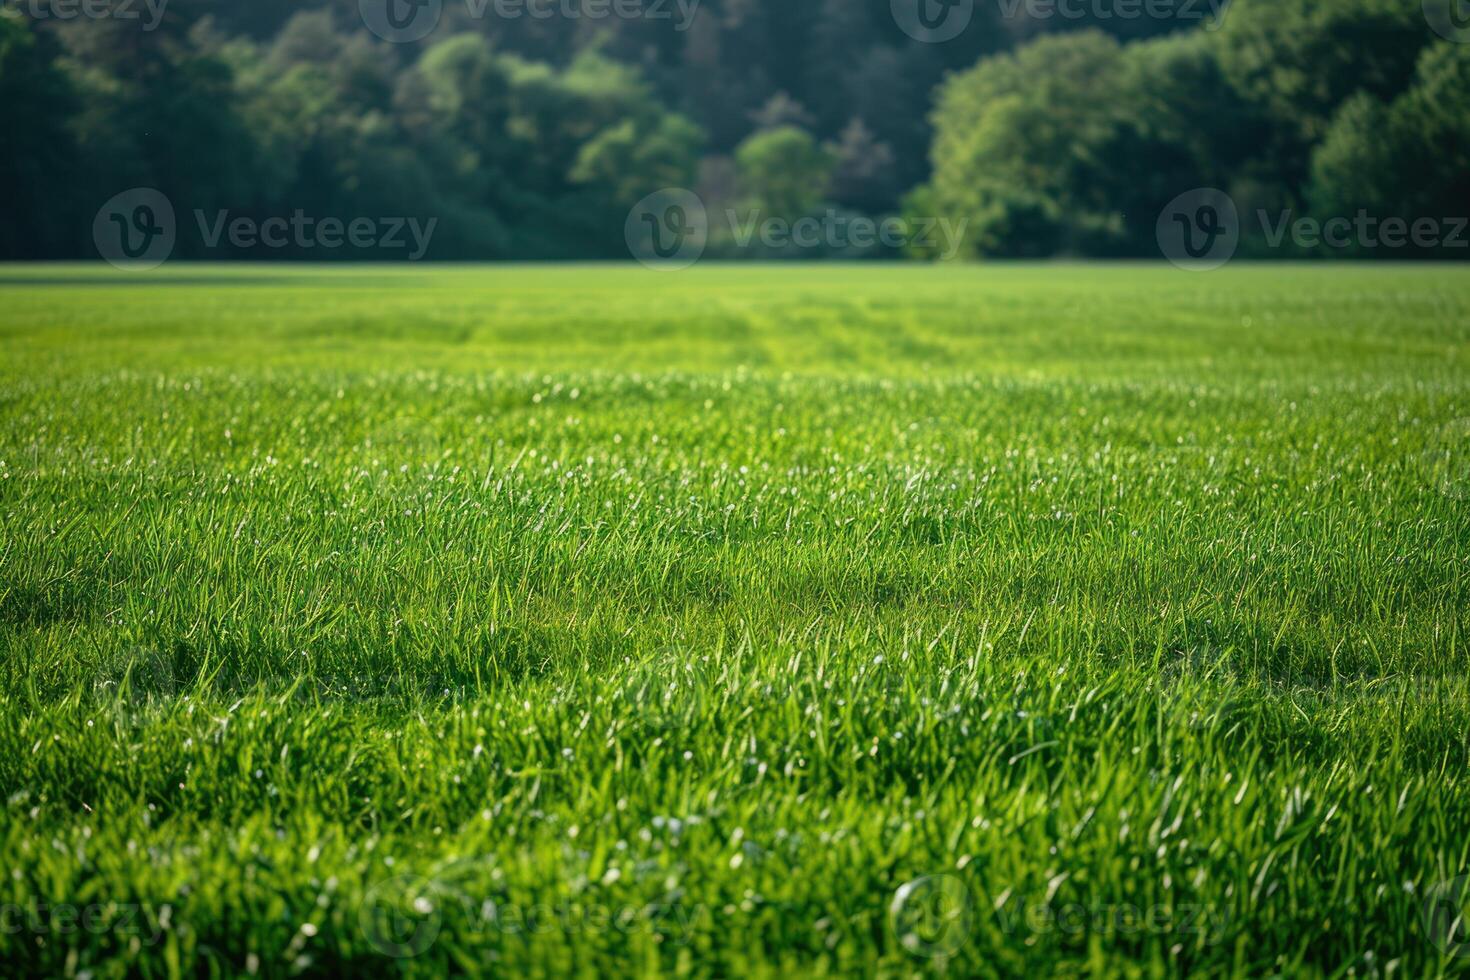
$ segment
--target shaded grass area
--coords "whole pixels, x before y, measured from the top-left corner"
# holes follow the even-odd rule
[[[0,775],[5,961],[45,973],[526,973],[1433,974],[1452,971],[1464,932],[1437,911],[1470,868],[1465,621],[1470,565],[1470,275],[1450,267],[1237,266],[1203,277],[1138,265],[955,268],[712,268],[671,275],[604,267],[374,270],[184,267],[136,277],[78,267],[0,268]],[[93,912],[91,926],[67,926],[65,908]]]

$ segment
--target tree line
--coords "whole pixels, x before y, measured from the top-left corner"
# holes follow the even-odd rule
[[[568,16],[587,7],[560,3],[552,16],[506,16],[493,5],[446,2],[433,30],[409,43],[391,43],[365,25],[358,0],[167,0],[152,23],[95,13],[138,0],[94,0],[92,16],[64,15],[56,0],[0,5],[0,175],[8,190],[0,246],[3,258],[88,257],[96,208],[128,187],[157,187],[183,212],[229,213],[260,220],[300,211],[320,216],[399,215],[437,218],[431,259],[584,259],[625,257],[624,222],[631,205],[661,187],[692,187],[709,206],[794,220],[811,215],[964,219],[964,257],[1155,256],[1159,209],[1191,187],[1223,188],[1246,215],[1443,217],[1466,213],[1470,189],[1470,46],[1437,32],[1420,0],[1236,0],[1212,19],[1118,15],[1125,0],[1094,0],[1068,12],[1022,0],[977,0],[964,31],[940,44],[911,36],[895,18],[890,0],[702,0],[669,17],[670,0],[627,0],[621,16]],[[1248,227],[1244,247],[1263,254],[1331,252],[1278,242]],[[715,254],[813,255],[814,249],[742,249],[714,240]],[[228,257],[285,258],[292,250],[229,247]],[[937,257],[920,242],[863,254]],[[181,238],[179,257],[204,257],[200,243]],[[1347,252],[1379,254],[1358,237]],[[372,257],[346,246],[336,256]]]

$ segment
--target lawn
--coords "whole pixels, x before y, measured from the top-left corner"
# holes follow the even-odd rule
[[[524,974],[1433,975],[1470,965],[1470,937],[1453,919],[1470,866],[1470,270],[1453,266],[1235,265],[1203,276],[1152,265],[710,267],[668,275],[630,267],[168,267],[148,274],[40,264],[0,268],[0,938],[6,969],[51,975]]]

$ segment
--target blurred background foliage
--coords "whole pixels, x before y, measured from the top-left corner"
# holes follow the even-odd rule
[[[1028,16],[1028,5],[979,0],[969,29],[947,44],[917,43],[896,26],[888,0],[701,0],[688,23],[669,0],[643,0],[666,16],[634,18],[474,16],[464,0],[446,0],[441,25],[420,43],[388,44],[364,28],[356,0],[170,0],[159,29],[143,32],[139,21],[50,17],[49,0],[29,0],[0,14],[0,176],[6,187],[0,258],[92,257],[91,221],[101,203],[128,187],[158,187],[174,202],[182,225],[198,210],[259,219],[302,211],[314,217],[411,216],[439,218],[431,259],[624,258],[623,219],[642,196],[669,185],[698,189],[718,226],[727,210],[791,219],[824,214],[968,218],[962,257],[1152,256],[1158,211],[1180,192],[1207,185],[1228,190],[1245,215],[1291,209],[1295,215],[1464,216],[1470,203],[1470,48],[1435,34],[1419,0],[1234,0],[1220,23],[1205,19],[1098,16]],[[211,250],[210,257],[287,258],[292,252]],[[183,234],[176,256],[202,258],[200,236]],[[1246,251],[1263,249],[1247,220]]]

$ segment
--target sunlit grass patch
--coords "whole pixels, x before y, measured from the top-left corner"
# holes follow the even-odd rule
[[[0,957],[39,973],[363,972],[1064,974],[1432,974],[1451,970],[1466,935],[1444,911],[1470,867],[1465,675],[1470,516],[1455,483],[1460,421],[1470,416],[1470,280],[1450,267],[1235,267],[1204,277],[1138,266],[873,267],[697,269],[669,277],[631,269],[199,270],[128,281],[76,267],[0,271],[0,793]]]

